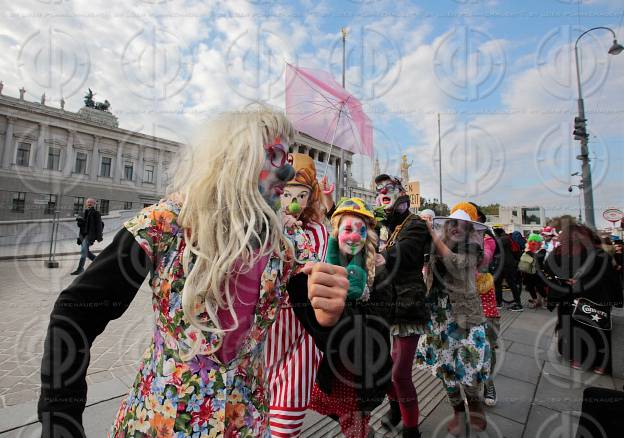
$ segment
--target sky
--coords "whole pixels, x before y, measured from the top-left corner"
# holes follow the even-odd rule
[[[425,0],[421,1],[381,0],[310,1],[255,0],[243,1],[135,0],[131,2],[90,0],[25,0],[3,3],[0,21],[0,77],[4,84],[3,94],[19,97],[18,88],[26,87],[26,99],[38,102],[45,92],[47,105],[58,106],[62,95],[68,110],[78,111],[88,87],[96,93],[96,101],[109,100],[122,128],[185,142],[190,142],[204,121],[221,111],[239,109],[256,100],[284,108],[284,63],[330,71],[339,82],[342,70],[341,28],[347,27],[346,88],[361,101],[374,126],[375,153],[383,172],[398,174],[401,155],[408,155],[410,179],[421,181],[422,197],[439,197],[438,113],[440,118],[443,201],[451,205],[464,198],[482,204],[545,206],[547,216],[579,212],[579,189],[567,190],[581,181],[571,173],[580,171],[579,144],[572,138],[573,120],[577,112],[577,90],[573,46],[582,31],[598,26],[609,26],[624,41],[624,4],[619,0]],[[581,78],[590,135],[589,143],[597,226],[608,226],[600,214],[608,207],[624,208],[623,182],[624,168],[624,57],[606,54],[612,40],[610,32],[596,29],[580,40]],[[355,156],[352,177],[368,187],[373,166],[369,157]]]

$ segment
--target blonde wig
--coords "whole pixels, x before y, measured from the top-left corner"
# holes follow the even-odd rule
[[[195,328],[219,334],[238,328],[238,320],[232,303],[238,294],[230,288],[230,280],[250,270],[263,256],[277,252],[287,264],[286,255],[292,251],[292,246],[282,232],[282,224],[276,213],[267,203],[259,191],[259,176],[265,161],[264,145],[272,143],[278,136],[286,145],[293,140],[294,130],[284,114],[263,106],[239,112],[223,113],[203,127],[200,139],[186,149],[184,158],[176,168],[171,190],[184,199],[178,220],[185,233],[186,246],[183,252],[183,268],[187,276],[182,293],[182,306],[185,317]],[[227,309],[235,322],[232,328],[223,329],[217,315],[218,309]],[[208,326],[198,316],[204,310],[215,327]],[[236,260],[241,261],[240,268],[234,269]]]
[[[365,266],[367,274],[367,287],[372,291],[375,275],[375,257],[378,239],[378,235],[375,231],[375,225],[373,221],[366,217],[361,216],[353,212],[345,212],[342,214],[337,214],[332,217],[331,222],[331,236],[336,239],[338,239],[338,232],[340,221],[344,215],[348,214],[360,217],[365,223],[367,227],[367,237],[363,251],[365,251]]]

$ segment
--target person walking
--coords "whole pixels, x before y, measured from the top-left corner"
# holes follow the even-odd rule
[[[375,232],[375,217],[371,208],[359,198],[346,198],[338,205],[332,217],[332,235],[328,241],[327,263],[345,267],[348,273],[349,287],[344,313],[332,330],[318,330],[313,323],[305,326],[324,353],[312,393],[310,409],[338,420],[343,435],[348,438],[362,438],[375,433],[369,429],[370,414],[383,400],[385,394],[391,385],[391,363],[389,325],[391,294],[389,283],[381,281],[386,272],[383,258],[376,253],[377,236]],[[301,306],[295,306],[295,314],[302,311]]]
[[[301,430],[321,359],[321,353],[310,336],[296,317],[290,300],[287,296],[268,335],[265,353],[265,365],[271,400],[270,411],[270,424],[272,436],[276,438],[297,437]],[[300,226],[311,241],[314,250],[312,255],[319,261],[324,261],[327,248],[328,232],[322,221],[321,203],[325,204],[327,195],[323,193],[317,179],[316,169],[313,159],[307,154],[293,153],[287,158],[295,171],[295,176],[286,185],[280,197],[282,220],[287,233]]]
[[[386,280],[392,292],[392,325],[390,329],[392,337],[392,386],[388,394],[390,402],[390,411],[381,421],[386,428],[393,429],[403,420],[403,437],[419,437],[419,410],[417,394],[412,378],[412,366],[419,337],[425,333],[425,328],[430,316],[426,302],[426,288],[422,272],[425,258],[431,247],[431,238],[427,228],[427,222],[409,211],[409,198],[399,179],[382,173],[375,178],[377,195],[376,204],[384,208],[385,218],[380,225],[380,253],[385,261],[385,266],[388,276]]]
[[[509,235],[501,228],[495,228],[494,232],[498,240],[499,246],[495,255],[497,268],[495,276],[495,284],[497,307],[501,308],[503,303],[503,281],[505,281],[512,292],[514,303],[510,308],[511,311],[523,311],[523,307],[521,304],[520,288],[519,290],[517,278],[518,276],[517,261],[512,249],[512,241]]]
[[[529,300],[529,307],[536,309],[545,307],[546,293],[546,289],[544,284],[538,273],[539,268],[543,263],[546,256],[546,250],[542,248],[543,240],[542,236],[538,234],[533,233],[528,236],[527,244],[525,251],[522,255],[518,264],[518,269],[523,277],[523,281],[526,289],[529,293],[531,297]]]
[[[462,388],[467,399],[469,408],[469,421],[472,428],[479,432],[486,429],[487,423],[483,408],[484,382],[488,380],[491,368],[491,348],[487,334],[487,322],[476,287],[478,267],[483,257],[483,235],[487,228],[484,224],[478,222],[478,212],[469,202],[462,202],[452,207],[450,217],[435,218],[430,229],[434,248],[430,257],[431,273],[434,277],[427,301],[431,307],[431,315],[426,334],[419,340],[416,357],[416,366],[421,369],[428,369],[443,381],[454,415],[446,427],[449,433],[457,437],[461,432],[463,423],[461,419],[465,410]]]
[[[601,246],[601,240],[593,230],[586,226],[573,223],[567,220],[560,220],[559,244],[544,261],[543,268],[545,277],[549,284],[549,306],[557,306],[557,323],[556,328],[559,353],[569,360],[574,369],[592,370],[598,374],[604,374],[610,370],[611,335],[610,313],[613,306],[622,308],[624,299],[622,285],[618,277],[611,257]]]
[[[79,235],[77,242],[81,247],[79,263],[77,269],[73,271],[70,275],[80,275],[84,270],[84,266],[87,258],[92,261],[97,257],[90,251],[90,247],[96,241],[101,242],[103,239],[103,229],[104,225],[99,212],[95,208],[96,204],[96,200],[92,198],[87,198],[85,205],[86,207],[82,217],[76,218],[77,224],[79,228]]]

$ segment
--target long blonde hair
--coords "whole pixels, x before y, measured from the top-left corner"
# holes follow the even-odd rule
[[[375,257],[378,239],[378,235],[375,231],[374,224],[370,219],[353,212],[345,212],[345,213],[332,216],[331,221],[331,234],[334,239],[338,239],[339,225],[343,215],[349,214],[360,217],[365,223],[367,227],[367,236],[364,248],[365,254],[365,266],[367,274],[367,285],[372,292],[375,275]]]
[[[239,327],[233,304],[237,292],[230,290],[230,280],[240,274],[247,272],[264,256],[277,252],[285,263],[289,263],[286,254],[292,254],[292,246],[282,232],[282,224],[276,213],[266,202],[259,191],[258,183],[265,157],[264,145],[272,143],[278,135],[287,144],[294,139],[294,129],[284,114],[263,106],[242,111],[223,113],[203,127],[200,140],[189,146],[175,172],[171,192],[180,194],[183,199],[178,221],[185,233],[186,244],[182,257],[183,268],[187,276],[182,293],[182,307],[186,319],[198,329],[215,333],[224,333]],[[228,310],[234,322],[233,326],[225,329],[221,326],[217,313],[220,307]],[[208,326],[196,316],[204,310],[215,327]],[[234,269],[236,260],[242,261],[240,268]],[[191,268],[192,255],[195,259]]]

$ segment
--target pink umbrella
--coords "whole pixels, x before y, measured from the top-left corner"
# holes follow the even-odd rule
[[[312,69],[306,69],[286,64],[286,113],[296,129],[330,145],[330,153],[333,145],[356,154],[363,154],[373,157],[373,136],[372,123],[363,110],[360,102],[340,85],[333,78],[328,72]]]

